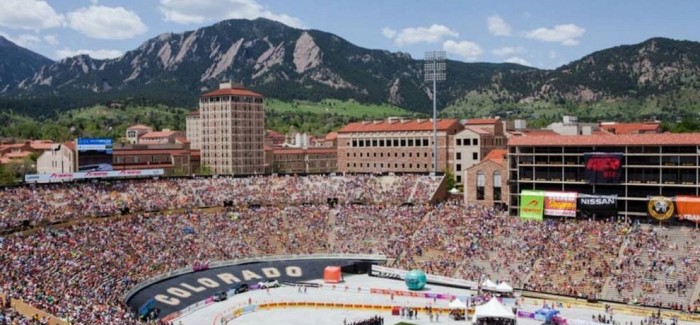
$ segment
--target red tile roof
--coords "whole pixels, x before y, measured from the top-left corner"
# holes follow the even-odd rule
[[[19,152],[14,152],[6,154],[5,157],[8,158],[12,159],[15,158],[24,158],[29,156],[33,153],[29,151],[21,151]]]
[[[484,160],[490,160],[502,165],[507,155],[507,150],[503,149],[492,149],[484,158]]]
[[[478,125],[491,124],[495,124],[501,121],[500,119],[492,118],[477,118],[473,119],[467,119],[465,125]]]
[[[409,131],[432,131],[432,120],[430,119],[418,121],[419,120],[414,120],[389,122],[385,120],[377,123],[373,122],[356,122],[348,124],[336,133],[372,132],[386,132]],[[437,124],[437,129],[440,131],[448,130],[456,125],[461,125],[456,119],[438,119]]]
[[[465,128],[475,133],[482,135],[487,135],[492,133],[487,130],[485,130],[481,128],[473,126],[468,126]]]
[[[63,143],[67,148],[68,146],[68,150],[69,148],[70,150],[75,151],[76,149],[75,143],[72,141],[67,141]]]
[[[660,122],[644,122],[642,123],[600,123],[600,128],[605,130],[611,133],[618,134],[630,134],[656,132],[661,132],[661,126]]]
[[[563,135],[549,136],[523,136],[510,138],[508,142],[508,146],[623,146],[644,145],[648,146],[653,145],[700,145],[700,133],[664,133],[656,134],[652,133],[650,134],[634,134],[612,135],[581,135],[567,136]]]
[[[267,136],[273,138],[285,138],[285,135],[282,134],[276,131],[272,130],[267,130]]]
[[[241,88],[225,88],[223,89],[218,89],[201,95],[200,97],[227,96],[225,95],[236,96],[259,97],[264,97],[260,94],[247,89]]]
[[[141,136],[141,139],[148,138],[163,138],[171,136],[177,132],[173,131],[157,131],[155,132],[149,132]]]
[[[151,127],[140,124],[136,124],[138,125],[134,125],[127,128],[127,130],[136,129],[151,129]]]
[[[338,135],[337,132],[331,132],[327,134],[324,139],[329,141],[336,140]]]
[[[39,141],[34,141],[30,143],[30,148],[34,150],[50,150],[54,148],[55,143],[51,142]]]

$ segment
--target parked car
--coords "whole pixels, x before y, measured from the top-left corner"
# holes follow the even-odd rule
[[[258,285],[261,289],[272,288],[276,288],[280,286],[278,281],[276,280],[269,280],[267,281],[259,282]]]
[[[227,298],[227,293],[224,291],[218,291],[220,292],[216,292],[213,296],[213,300],[216,302],[225,301]]]
[[[243,293],[248,291],[249,289],[248,285],[243,283],[238,283],[240,284],[236,284],[230,288],[232,289],[230,290],[234,290],[235,294],[238,294]]]

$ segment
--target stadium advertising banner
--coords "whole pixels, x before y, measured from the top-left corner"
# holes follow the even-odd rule
[[[617,212],[617,195],[598,195],[582,194],[578,194],[578,207],[582,213],[590,216],[594,214],[603,215],[615,215]]]
[[[674,205],[671,199],[666,197],[660,196],[656,196],[654,197],[649,197],[647,206],[649,215],[653,218],[657,220],[662,221],[669,219],[674,213]]]
[[[520,197],[520,218],[526,220],[543,220],[544,204],[544,191],[522,190]]]
[[[113,145],[113,140],[110,138],[78,138],[76,142],[77,143],[78,163],[78,172],[89,171],[113,171],[113,159],[112,155]]]
[[[544,193],[544,215],[556,216],[575,217],[577,208],[577,192],[562,192],[548,191]]]
[[[32,174],[30,175],[25,175],[25,183],[43,183],[64,182],[83,179],[108,178],[142,177],[152,177],[164,175],[164,169],[148,169],[146,170],[132,170],[110,171],[95,171],[71,173]]]
[[[622,172],[621,168],[622,166],[622,153],[584,153],[585,171],[585,176],[589,184],[615,184],[620,182]]]
[[[679,220],[686,220],[698,223],[700,223],[700,197],[696,196],[679,196],[681,195],[675,197],[675,202],[676,212]]]

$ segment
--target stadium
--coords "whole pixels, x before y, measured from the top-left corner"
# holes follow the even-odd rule
[[[441,200],[446,185],[444,176],[410,175],[330,175],[131,179],[17,186],[0,189],[0,299],[54,324],[355,324],[456,322],[461,317],[480,324],[597,323],[623,323],[661,324],[698,322],[699,294],[700,242],[697,229],[683,224],[661,223],[648,218],[548,218],[542,221],[525,221],[494,208],[469,205],[453,200]]]

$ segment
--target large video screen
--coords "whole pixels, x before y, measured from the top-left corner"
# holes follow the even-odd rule
[[[77,138],[78,164],[78,171],[113,171],[113,159],[112,155],[113,145],[113,140],[109,138]]]

